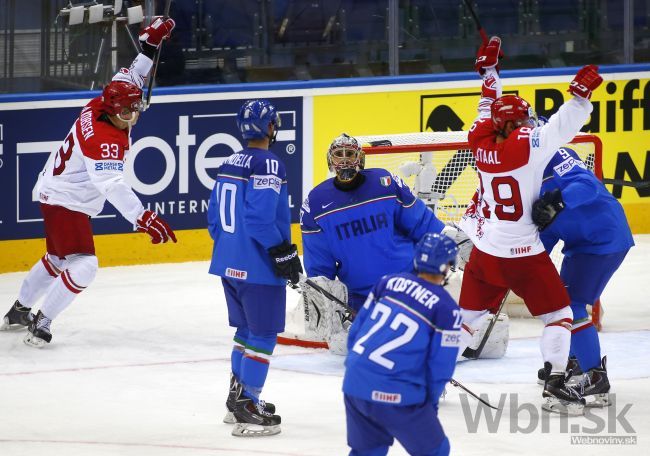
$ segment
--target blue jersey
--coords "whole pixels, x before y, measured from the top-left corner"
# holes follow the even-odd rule
[[[621,205],[591,171],[589,171],[574,151],[560,148],[544,170],[544,178],[540,194],[560,188],[565,207],[556,218],[539,236],[548,252],[560,239],[564,241],[563,253],[568,256],[578,253],[596,254],[601,255],[626,251],[634,245],[633,237]]]
[[[216,182],[210,198],[208,209],[208,228],[214,243],[212,258],[209,273],[220,276],[265,285],[286,285],[286,280],[275,275],[268,249],[280,244],[284,241],[290,242],[290,214],[285,167],[275,154],[266,150],[249,148],[232,155],[219,167]]]
[[[423,403],[426,399],[437,404],[439,397],[454,371],[460,339],[461,317],[458,305],[442,286],[433,284],[409,273],[386,276],[374,287],[366,302],[357,315],[350,329],[343,390],[345,394],[365,400],[395,405],[409,405]]]
[[[423,202],[415,197],[401,180],[384,169],[367,169],[360,172],[364,180],[357,188],[347,191],[341,190],[334,185],[334,177],[320,184],[310,192],[301,209],[301,222],[305,268],[309,276],[324,276],[330,279],[337,277],[347,286],[350,293],[366,296],[383,275],[392,273],[413,271],[414,246],[426,232],[440,232],[444,225]]]

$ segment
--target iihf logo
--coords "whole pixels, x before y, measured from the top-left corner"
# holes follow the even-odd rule
[[[532,246],[528,245],[530,246],[516,247],[510,249],[510,254],[514,256],[517,255],[521,255],[526,254],[531,252],[532,248]]]

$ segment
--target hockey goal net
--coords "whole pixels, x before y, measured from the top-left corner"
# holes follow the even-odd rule
[[[459,222],[478,186],[478,178],[475,162],[467,141],[467,132],[431,132],[384,135],[356,136],[366,154],[366,168],[384,168],[403,179],[415,194],[434,210],[437,217],[444,222]],[[576,151],[588,168],[594,172],[597,177],[602,178],[602,144],[599,138],[593,135],[579,134],[566,146]],[[510,316],[525,316],[529,315],[520,299],[511,293],[506,303],[506,310]],[[559,270],[563,258],[561,243],[556,246],[551,254],[554,263]],[[596,305],[593,312],[596,325],[600,324],[600,305]],[[454,279],[458,282],[459,276]]]

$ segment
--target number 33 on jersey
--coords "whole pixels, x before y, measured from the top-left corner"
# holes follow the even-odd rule
[[[442,287],[423,280],[412,274],[402,273],[384,277],[375,287],[357,316],[351,328],[348,341],[349,352],[346,361],[346,371],[343,388],[344,393],[366,400],[401,405],[421,403],[428,398],[437,403],[439,393],[453,370],[460,342],[460,332],[461,322],[460,311],[453,299]]]

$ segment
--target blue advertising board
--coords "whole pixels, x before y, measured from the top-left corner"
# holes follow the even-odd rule
[[[132,147],[126,158],[125,176],[146,207],[161,214],[174,229],[197,229],[206,227],[207,205],[216,174],[216,169],[227,156],[242,149],[243,144],[235,123],[236,114],[245,99],[212,101],[163,102],[154,104],[143,114],[132,132]],[[44,236],[37,195],[33,191],[37,178],[51,151],[57,149],[80,112],[81,107],[0,110],[0,191],[3,197],[0,207],[0,240],[38,238]],[[302,97],[285,97],[271,99],[280,113],[282,126],[273,150],[285,164],[288,176],[288,187],[293,223],[298,223],[302,193],[303,133]],[[102,213],[92,219],[95,234],[124,233],[131,232],[134,228],[107,202]]]

